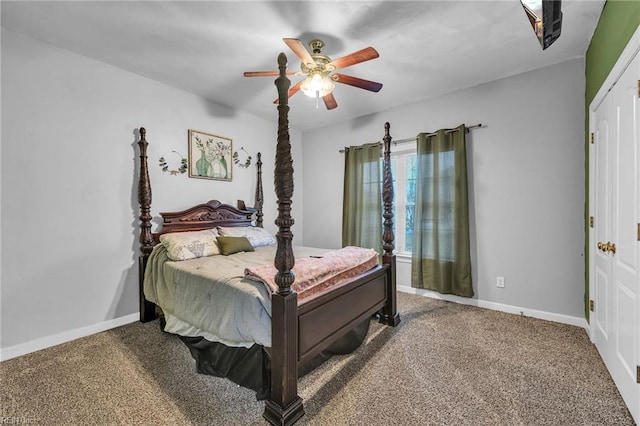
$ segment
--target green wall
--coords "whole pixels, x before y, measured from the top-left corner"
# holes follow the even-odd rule
[[[589,272],[588,227],[589,167],[588,121],[589,117],[588,110],[590,104],[630,39],[640,24],[640,0],[608,0],[605,4],[597,26],[586,54],[586,69],[585,126],[585,167],[586,171],[585,208],[585,317],[589,320]]]

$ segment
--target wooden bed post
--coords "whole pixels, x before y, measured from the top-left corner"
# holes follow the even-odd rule
[[[256,226],[263,228],[263,198],[262,175],[262,165],[261,154],[262,153],[258,152],[256,165],[257,169],[257,180],[255,198],[255,203],[254,207],[257,211],[256,216]]]
[[[264,418],[274,425],[291,425],[305,414],[303,404],[297,392],[298,370],[298,335],[297,312],[297,294],[291,288],[295,278],[292,271],[295,261],[292,246],[293,235],[290,229],[294,222],[291,216],[291,207],[293,192],[293,169],[288,124],[288,92],[290,82],[286,75],[287,58],[283,52],[278,56],[279,76],[275,82],[278,89],[279,100],[278,107],[278,129],[274,179],[275,189],[278,200],[278,216],[275,222],[279,229],[276,235],[277,246],[274,264],[278,271],[274,279],[279,288],[272,296],[272,348],[271,371],[271,393],[265,404]]]
[[[147,152],[146,129],[142,126],[139,130],[140,134],[140,139],[138,143],[140,150],[140,169],[138,189],[138,199],[140,206],[140,225],[141,231],[139,240],[141,244],[140,248],[141,254],[139,257],[139,277],[140,321],[147,322],[155,319],[155,304],[148,302],[144,296],[143,289],[144,274],[148,258],[153,248],[153,237],[151,231],[151,223],[152,217],[150,213],[152,197],[150,180],[148,171]]]
[[[383,234],[383,252],[382,259],[383,263],[389,265],[387,280],[387,301],[382,311],[380,318],[380,322],[389,326],[398,326],[400,319],[396,304],[396,258],[393,252],[394,244],[392,203],[394,198],[390,157],[390,144],[391,146],[390,126],[389,122],[385,122],[385,134],[383,138],[384,146],[383,171],[383,203],[384,209],[383,216],[384,220],[383,225],[384,229]]]

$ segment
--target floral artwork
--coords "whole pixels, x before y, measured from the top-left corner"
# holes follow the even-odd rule
[[[233,160],[232,155],[233,149],[232,144],[232,140],[227,138],[194,130],[189,130],[188,140],[189,148],[189,177],[196,178],[232,181],[232,168]]]

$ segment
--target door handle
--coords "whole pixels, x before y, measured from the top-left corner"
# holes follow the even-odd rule
[[[616,245],[613,243],[609,242],[605,243],[599,242],[597,244],[597,248],[602,251],[606,253],[611,251],[614,255],[616,252]]]

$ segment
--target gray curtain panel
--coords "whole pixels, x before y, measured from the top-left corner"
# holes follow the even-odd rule
[[[412,258],[412,287],[436,291],[445,294],[453,294],[466,297],[473,297],[470,253],[466,152],[466,127],[462,125],[455,129],[442,129],[432,133],[422,133],[418,135],[417,148],[417,171],[416,196]]]
[[[352,146],[345,149],[345,167],[343,205],[342,238],[342,246],[350,245],[376,249],[380,254],[382,247],[382,208],[381,185],[381,150],[379,144],[374,143],[360,146]]]

